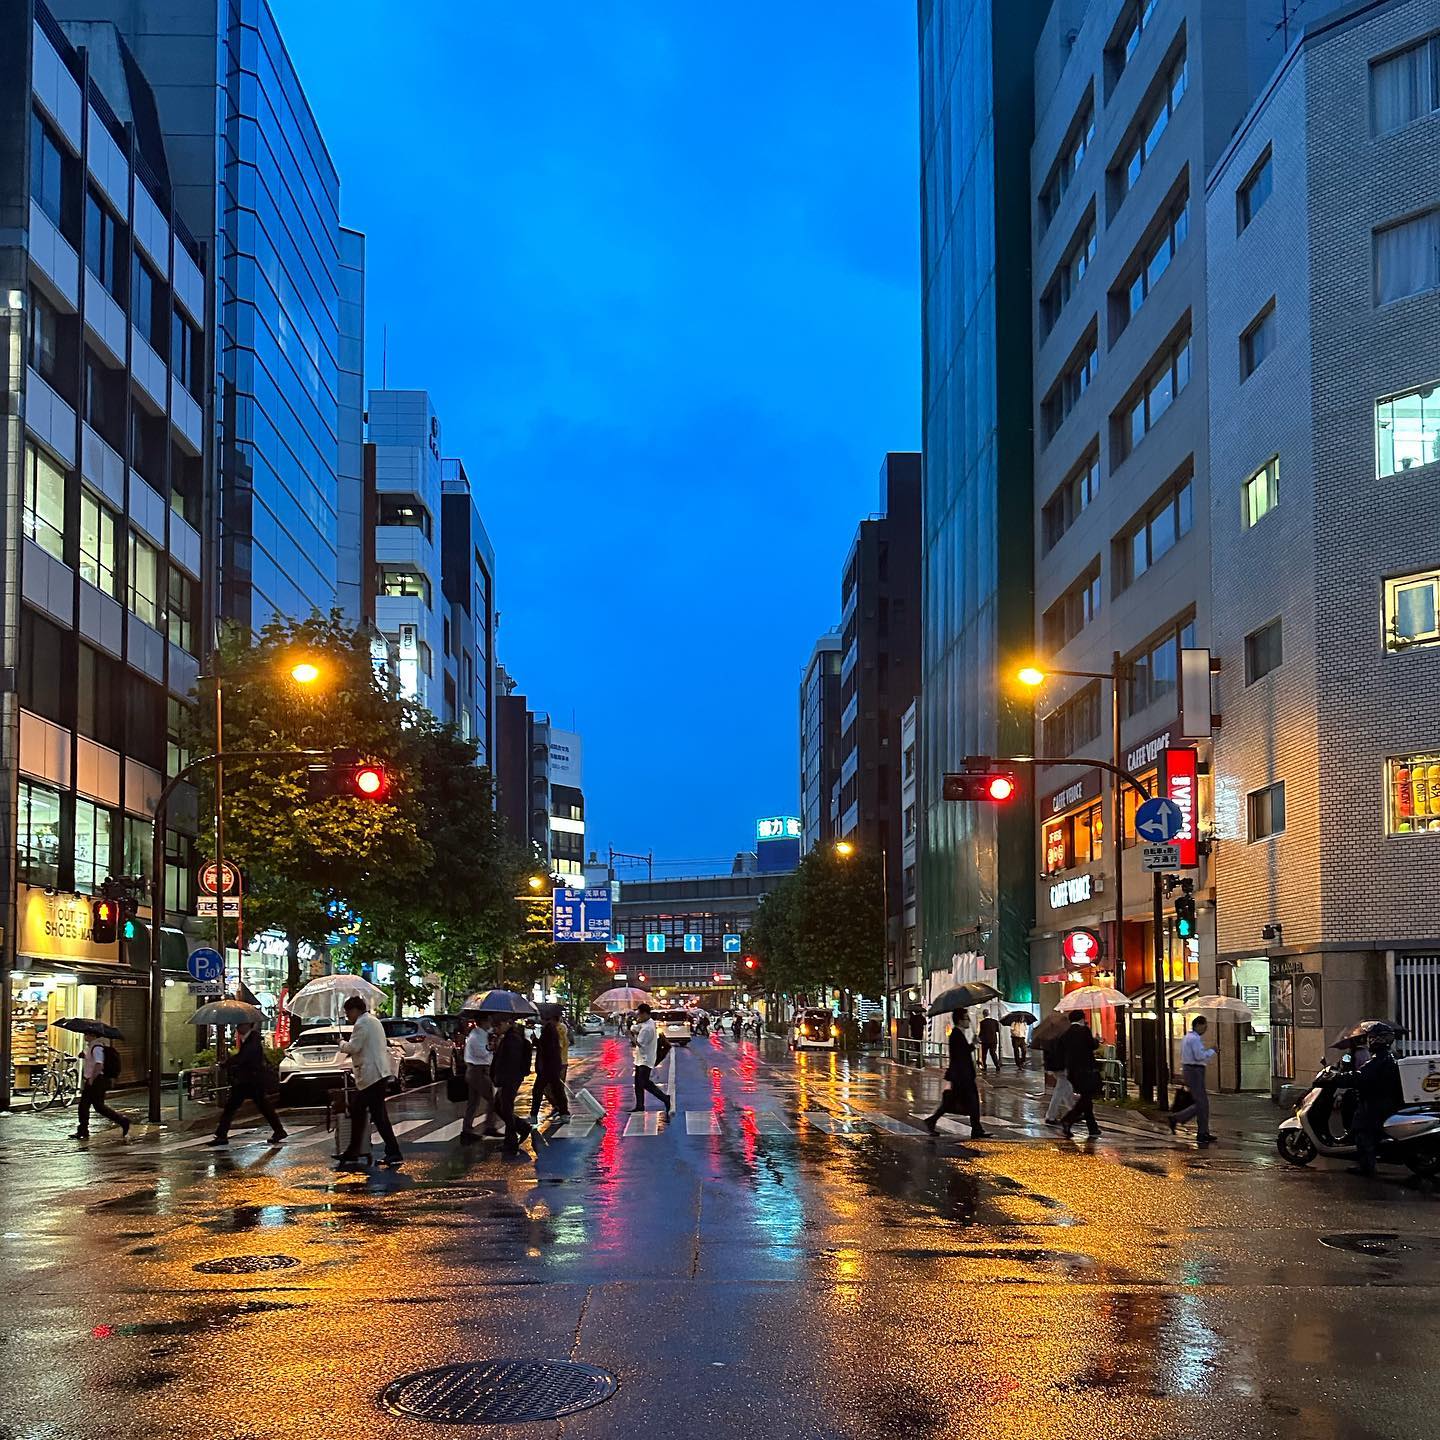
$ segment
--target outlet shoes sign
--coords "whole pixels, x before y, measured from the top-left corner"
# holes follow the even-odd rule
[[[1092,876],[1087,873],[1051,884],[1049,895],[1051,908],[1059,909],[1078,903],[1089,901],[1092,897]]]

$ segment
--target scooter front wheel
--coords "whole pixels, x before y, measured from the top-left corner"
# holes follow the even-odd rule
[[[1301,1129],[1284,1129],[1277,1133],[1277,1150],[1282,1159],[1295,1166],[1302,1167],[1309,1165],[1318,1155],[1317,1148],[1307,1134]]]
[[[1417,1141],[1404,1150],[1404,1163],[1414,1175],[1424,1178],[1433,1178],[1440,1173],[1440,1142],[1432,1140]]]

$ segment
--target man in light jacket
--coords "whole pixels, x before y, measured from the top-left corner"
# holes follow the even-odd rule
[[[662,1101],[667,1119],[671,1112],[671,1098],[652,1080],[652,1072],[657,1062],[658,1042],[658,1030],[649,1005],[643,1003],[637,1008],[641,1023],[632,1041],[634,1048],[634,1073],[635,1111],[643,1111],[645,1107],[645,1095],[647,1091]],[[737,1037],[740,1023],[737,1015],[736,1024]]]
[[[1192,1097],[1192,1105],[1169,1116],[1168,1123],[1173,1135],[1178,1125],[1193,1118],[1197,1121],[1197,1146],[1204,1147],[1216,1141],[1209,1128],[1209,1102],[1206,1081],[1208,1063],[1216,1057],[1216,1050],[1205,1045],[1205,1036],[1208,1025],[1206,1018],[1202,1014],[1193,1020],[1191,1031],[1184,1037],[1181,1054],[1184,1082]]]
[[[474,1128],[475,1116],[484,1108],[482,1130],[485,1135],[497,1136],[501,1133],[496,1124],[495,1090],[492,1080],[492,1023],[490,1015],[481,1015],[467,1035],[463,1050],[467,1085],[467,1101],[460,1138],[463,1143],[476,1143],[480,1138]]]
[[[392,1074],[387,1040],[381,1022],[368,1011],[363,999],[353,996],[344,1001],[345,1020],[353,1027],[350,1038],[339,1046],[340,1052],[351,1056],[356,1092],[351,1106],[352,1131],[349,1145],[338,1161],[341,1166],[351,1165],[359,1159],[361,1149],[368,1144],[370,1123],[378,1130],[385,1145],[382,1164],[399,1165],[403,1159],[386,1108],[386,1093]]]

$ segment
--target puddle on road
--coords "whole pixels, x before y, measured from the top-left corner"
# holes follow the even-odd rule
[[[264,1313],[303,1308],[287,1302],[251,1300],[207,1307],[187,1317],[113,1325],[104,1324],[93,1327],[90,1334],[93,1341],[113,1338],[183,1336],[207,1333],[244,1319]]]

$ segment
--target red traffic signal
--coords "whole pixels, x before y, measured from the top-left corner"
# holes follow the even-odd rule
[[[743,961],[744,969],[751,971],[756,970],[758,962],[754,956],[745,956]]]
[[[354,791],[361,799],[379,800],[384,799],[388,791],[388,779],[384,766],[376,762],[368,762],[356,767],[353,773],[352,784]]]
[[[1011,769],[995,766],[986,766],[944,775],[943,783],[943,798],[948,801],[967,801],[1000,804],[1009,803],[1019,790],[1017,778]]]
[[[613,957],[607,956],[604,962],[606,970],[613,972],[616,968],[616,961]]]
[[[91,902],[91,939],[93,943],[106,945],[115,943],[118,937],[118,925],[120,917],[120,906],[116,901],[108,899],[98,899]]]
[[[640,982],[643,983],[647,982],[648,977],[643,973],[639,973],[637,977]]]

